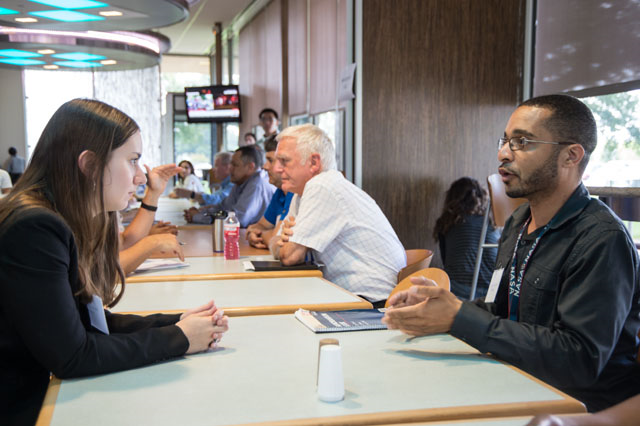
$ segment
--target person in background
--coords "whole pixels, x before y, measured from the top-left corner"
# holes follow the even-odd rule
[[[0,424],[34,424],[52,374],[61,379],[103,374],[134,368],[175,357],[202,351],[215,346],[228,327],[228,319],[211,302],[182,314],[142,316],[115,314],[102,306],[114,307],[126,290],[124,274],[118,263],[118,234],[116,212],[124,208],[138,185],[146,181],[138,163],[143,147],[138,125],[121,111],[96,100],[75,99],[62,105],[48,122],[34,151],[30,164],[12,192],[0,202],[0,361]]]
[[[214,158],[214,163],[213,176],[215,180],[219,185],[217,189],[211,187],[211,194],[207,194],[203,192],[199,192],[182,188],[176,188],[173,195],[177,198],[188,198],[198,202],[201,206],[208,205],[213,205],[220,204],[230,193],[235,184],[231,181],[231,167],[232,153],[228,152],[218,152]]]
[[[282,185],[281,175],[275,172],[274,167],[276,150],[279,143],[275,138],[271,138],[265,143],[266,157],[264,168],[268,173],[269,177],[269,182],[277,188],[262,218],[257,222],[249,226],[247,229],[246,237],[251,246],[258,248],[268,248],[267,244],[279,226],[280,221],[284,219],[288,213],[289,207],[294,194],[291,192],[286,192],[281,189]]]
[[[251,145],[255,145],[257,143],[257,139],[254,133],[249,132],[244,134],[243,140],[239,141],[239,147]]]
[[[8,172],[11,177],[12,183],[15,184],[24,171],[25,167],[25,159],[22,157],[17,155],[17,149],[14,147],[10,147],[8,150],[9,156],[4,165],[4,169]]]
[[[637,394],[640,387],[640,365],[637,360],[640,319],[640,261],[636,247],[625,225],[602,202],[591,197],[581,181],[584,170],[597,142],[596,122],[589,108],[578,99],[567,95],[549,95],[530,99],[521,104],[510,117],[498,147],[499,170],[508,197],[528,199],[508,219],[502,232],[494,274],[487,298],[463,302],[450,292],[425,279],[413,279],[414,286],[393,296],[383,320],[392,329],[398,329],[415,336],[448,332],[484,353],[490,353],[583,402],[591,413],[605,409]]]
[[[264,108],[259,114],[260,125],[264,131],[263,138],[256,144],[263,149],[265,148],[265,143],[268,139],[276,136],[279,132],[279,120],[278,113],[274,109],[270,108]]]
[[[262,150],[254,144],[236,149],[232,157],[231,168],[231,181],[235,184],[228,196],[220,204],[206,205],[199,209],[193,208],[185,211],[185,218],[188,222],[203,223],[212,223],[212,214],[219,210],[234,211],[240,223],[240,226],[244,228],[258,221],[264,213],[276,188],[268,182],[268,173],[262,169],[263,159]]]
[[[279,142],[276,154],[277,161],[274,171],[281,175],[283,191],[295,193],[280,234],[270,238],[269,247],[274,256],[287,266],[304,262],[308,254],[325,265],[322,273],[326,279],[372,302],[375,307],[382,307],[389,294],[397,283],[397,273],[407,264],[405,251],[395,232],[377,204],[369,195],[347,180],[336,168],[334,144],[323,130],[311,124],[287,127],[277,138]]]
[[[175,189],[184,189],[190,193],[195,191],[197,193],[203,193],[204,191],[202,184],[200,180],[195,174],[195,170],[192,163],[187,160],[182,160],[179,164],[180,170],[178,173],[178,182]],[[172,198],[178,198],[174,190],[169,196]]]
[[[0,169],[0,198],[4,197],[7,194],[11,191],[13,185],[12,184],[12,180],[8,172],[2,169]]]
[[[121,231],[120,251],[119,255],[120,263],[125,275],[132,273],[138,266],[154,253],[170,253],[184,261],[182,249],[176,237],[178,232],[177,227],[169,222],[159,222],[154,224],[158,201],[164,191],[169,180],[183,169],[172,164],[168,164],[149,169],[146,165],[147,173],[147,188],[140,207],[129,225]]]
[[[449,274],[451,290],[457,297],[464,299],[469,298],[478,247],[485,213],[487,206],[487,193],[474,178],[464,177],[453,182],[446,194],[443,212],[436,222],[433,233],[434,241],[439,242],[440,254],[444,270]],[[495,264],[497,248],[486,248],[483,253],[476,293],[476,297],[485,297]],[[485,243],[497,244],[501,234],[489,223]]]

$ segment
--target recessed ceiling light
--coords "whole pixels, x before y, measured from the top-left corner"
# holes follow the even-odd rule
[[[123,14],[123,13],[119,11],[112,10],[110,11],[102,11],[98,13],[101,15],[107,17],[111,17],[122,16]]]
[[[105,18],[98,16],[71,10],[51,10],[49,11],[41,11],[29,12],[29,14],[41,17],[59,21],[68,22],[78,22],[95,21],[104,20]]]
[[[56,51],[51,49],[44,49],[36,51],[40,54],[46,55],[47,54],[52,54],[56,53]]]
[[[49,65],[44,65],[43,68],[46,69],[52,70],[55,69],[59,69],[59,67],[58,65],[48,64]]]
[[[103,60],[99,62],[103,65],[113,65],[117,64],[117,61],[115,60]]]
[[[23,18],[15,18],[16,23],[17,22],[26,23],[33,23],[38,22],[38,19],[29,17],[25,17]]]

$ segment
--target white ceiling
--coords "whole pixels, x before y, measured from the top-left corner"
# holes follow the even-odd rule
[[[214,44],[215,38],[212,30],[216,22],[222,22],[223,30],[230,24],[234,17],[244,10],[254,0],[201,0],[191,7],[188,19],[180,23],[156,30],[171,39],[172,48],[166,53],[171,54],[208,55]]]

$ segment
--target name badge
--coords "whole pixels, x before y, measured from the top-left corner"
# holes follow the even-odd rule
[[[485,303],[494,303],[502,276],[504,271],[504,267],[494,271],[492,276],[488,290],[485,299]]]
[[[90,321],[91,326],[105,334],[109,336],[109,331],[102,301],[100,297],[93,295],[92,301],[87,305]]]

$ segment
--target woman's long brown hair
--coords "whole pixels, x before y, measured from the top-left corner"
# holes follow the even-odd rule
[[[99,101],[83,99],[75,99],[62,105],[54,114],[44,129],[28,166],[14,188],[0,203],[0,223],[17,218],[24,209],[43,207],[57,213],[68,225],[72,231],[78,248],[79,288],[76,294],[86,304],[94,294],[101,297],[105,305],[114,306],[123,294],[125,281],[124,274],[119,263],[119,245],[116,212],[105,212],[103,194],[103,176],[112,151],[123,145],[139,128],[135,121],[119,110]],[[78,158],[83,151],[90,151],[90,175],[85,175],[78,166]],[[115,291],[119,282],[122,286],[120,292]]]
[[[434,240],[438,241],[440,237],[446,235],[449,230],[455,225],[463,221],[464,217],[468,215],[484,215],[487,203],[487,191],[481,187],[477,180],[469,177],[464,177],[453,182],[446,194],[442,215],[437,219],[433,233]]]

